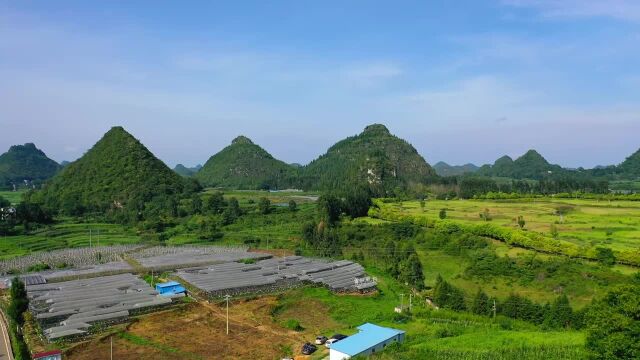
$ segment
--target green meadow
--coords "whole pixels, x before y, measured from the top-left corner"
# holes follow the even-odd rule
[[[26,192],[24,191],[0,191],[0,196],[15,205],[19,203],[21,201],[22,195]]]
[[[446,219],[463,223],[478,223],[487,222],[507,228],[519,229],[518,217],[522,216],[525,222],[523,229],[551,237],[555,228],[557,239],[588,247],[600,246],[623,251],[637,251],[640,244],[640,202],[630,201],[607,201],[572,199],[535,198],[534,199],[499,200],[427,200],[422,208],[419,201],[409,201],[397,203],[383,204],[399,214],[421,217],[433,220],[438,219],[441,208],[446,210]]]

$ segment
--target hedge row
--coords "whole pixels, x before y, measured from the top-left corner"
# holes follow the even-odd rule
[[[584,247],[568,241],[551,238],[536,232],[513,229],[485,222],[474,224],[465,224],[449,220],[431,219],[421,216],[403,214],[393,209],[383,201],[374,199],[374,204],[369,211],[369,217],[390,221],[408,221],[416,225],[434,229],[439,232],[448,233],[465,232],[498,240],[513,246],[521,247],[547,253],[592,260],[598,260],[596,247]],[[640,266],[640,251],[625,251],[613,250],[617,263]]]

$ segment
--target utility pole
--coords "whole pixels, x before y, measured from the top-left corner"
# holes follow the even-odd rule
[[[410,293],[409,296],[409,312],[411,312],[412,306],[412,293]]]
[[[496,310],[497,310],[496,306],[496,302],[494,298],[493,303],[493,308],[492,306],[493,315],[494,320],[496,316]]]
[[[400,309],[402,313],[403,310],[403,299],[405,294],[401,293],[400,295],[401,299],[401,304]]]
[[[228,336],[229,332],[229,299],[232,297],[228,294],[224,296],[224,298],[226,301],[226,333]]]
[[[113,360],[113,339],[111,335],[110,340],[110,359]]]

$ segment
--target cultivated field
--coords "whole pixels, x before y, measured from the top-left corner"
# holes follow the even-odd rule
[[[456,200],[446,201],[442,200],[426,201],[423,212],[418,201],[399,203],[397,209],[403,213],[437,219],[442,208],[447,210],[447,219],[468,223],[484,222],[480,215],[487,211],[492,223],[515,229],[519,228],[518,215],[525,219],[525,229],[551,235],[551,224],[555,226],[558,232],[558,239],[569,241],[581,245],[594,246],[599,245],[621,250],[637,250],[640,245],[640,202],[626,201],[566,200],[548,199],[502,200]]]
[[[48,251],[69,248],[87,247],[91,244],[93,246],[102,245],[134,244],[140,242],[140,238],[134,231],[117,224],[91,223],[61,223],[48,227],[44,227],[29,235],[5,236],[0,238],[0,259],[24,255],[34,252],[41,251]]]

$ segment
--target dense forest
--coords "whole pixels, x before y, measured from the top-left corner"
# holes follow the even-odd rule
[[[425,184],[428,178],[436,176],[435,172],[411,144],[392,135],[384,125],[376,124],[365,127],[364,131],[359,135],[347,138],[333,145],[326,153],[306,166],[302,171],[301,185],[303,189],[318,189],[322,190],[337,189],[348,189],[355,184],[359,186],[369,186],[374,194],[383,196],[400,192],[417,184]]]
[[[290,165],[276,159],[261,147],[255,144],[248,138],[244,136],[239,136],[233,140],[231,144],[218,153],[212,156],[194,176],[203,186],[243,189],[281,189],[296,186],[297,169]]]
[[[24,186],[26,181],[28,185],[38,185],[43,181],[48,179],[55,175],[59,170],[61,166],[57,163],[46,156],[44,152],[36,147],[33,143],[26,143],[28,144],[11,146],[9,150],[0,156],[0,189],[13,189],[13,184],[17,187]]]
[[[163,203],[168,212],[175,207],[170,204],[178,202],[176,197],[183,193],[198,190],[199,186],[191,180],[180,177],[157,158],[135,138],[120,127],[114,127],[105,134],[84,156],[65,167],[40,190],[29,195],[29,202],[42,204],[49,212],[76,215],[93,212],[116,217],[139,217],[149,202]]]

